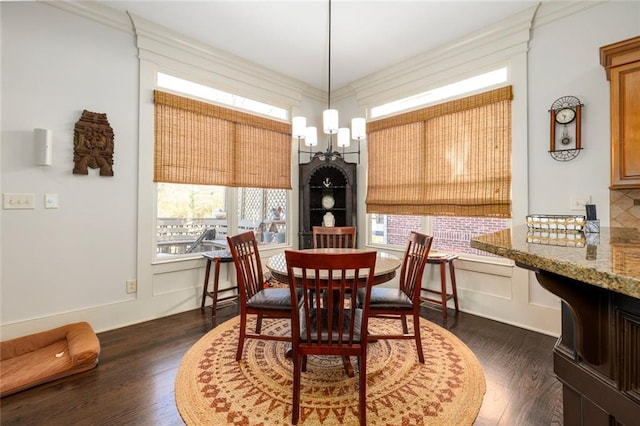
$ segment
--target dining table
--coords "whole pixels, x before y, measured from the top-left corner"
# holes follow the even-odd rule
[[[389,254],[385,252],[377,251],[374,275],[373,284],[378,285],[390,281],[396,276],[396,272],[403,262],[399,257]],[[288,283],[289,279],[284,251],[271,257],[267,260],[265,265],[275,279],[284,283]],[[347,254],[359,253],[373,251],[369,249],[338,248],[316,248],[312,249],[303,249],[298,251],[308,253],[324,253]],[[347,356],[343,360],[344,367],[346,372],[349,377],[353,377],[355,374],[353,367]],[[290,349],[286,353],[287,358],[293,356]]]
[[[396,276],[396,272],[403,262],[399,257],[393,255],[385,252],[377,251],[375,271],[374,272],[374,285],[378,285],[390,281]],[[274,279],[287,284],[289,280],[284,252],[282,252],[270,257],[266,262],[265,266],[270,272]],[[312,249],[294,250],[307,253],[324,253],[347,254],[366,252],[373,251],[369,249],[336,248],[316,248]]]

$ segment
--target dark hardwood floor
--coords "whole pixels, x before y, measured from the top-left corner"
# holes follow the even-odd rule
[[[203,312],[199,309],[99,334],[102,349],[98,367],[91,371],[39,386],[1,399],[0,404],[0,422],[3,426],[18,425],[183,425],[174,402],[174,378],[183,354],[201,337],[213,327],[210,308]],[[444,326],[466,343],[482,364],[487,383],[487,392],[475,425],[562,425],[561,385],[552,373],[552,350],[555,338],[463,313],[456,318],[450,309],[448,323],[443,324],[441,311],[423,307],[423,316],[439,325]],[[218,324],[237,314],[236,306],[226,306],[218,311]]]

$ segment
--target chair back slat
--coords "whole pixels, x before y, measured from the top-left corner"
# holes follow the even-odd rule
[[[433,237],[415,232],[411,232],[408,238],[399,281],[399,288],[412,300],[418,300],[418,293],[421,287],[421,282],[425,266],[427,262],[429,251],[432,243]]]
[[[292,301],[292,306],[300,306],[299,315],[292,314],[292,335],[294,351],[299,348],[302,354],[355,355],[360,349],[360,343],[366,344],[367,308],[366,303],[361,309],[351,304],[350,294],[355,294],[359,286],[365,286],[369,295],[373,282],[376,258],[375,251],[345,254],[323,253],[307,253],[295,251],[285,251]],[[296,288],[303,290],[296,293]]]
[[[351,226],[335,227],[329,227],[313,226],[313,238],[314,248],[356,248],[356,227]]]
[[[227,237],[229,247],[236,269],[238,283],[242,299],[247,301],[262,289],[264,285],[263,271],[257,244],[254,233],[251,231]]]

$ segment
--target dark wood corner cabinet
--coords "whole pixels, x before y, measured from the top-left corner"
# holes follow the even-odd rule
[[[611,189],[640,188],[640,44],[640,36],[614,43],[600,48],[600,63],[605,68],[607,78],[610,82],[611,124]]]
[[[335,226],[356,226],[357,216],[357,201],[356,168],[357,164],[346,162],[343,158],[330,156],[316,155],[309,163],[299,164],[299,249],[313,248],[312,231],[313,226],[322,226],[323,218],[327,212],[331,212],[335,218]],[[334,200],[333,206],[328,209],[326,201],[323,206],[323,197],[328,195],[332,196]]]

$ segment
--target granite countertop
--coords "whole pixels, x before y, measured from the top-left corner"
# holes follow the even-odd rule
[[[549,239],[550,231],[533,233],[525,224],[501,231],[476,237],[471,240],[471,247],[514,260],[519,265],[532,269],[538,269],[546,271],[640,299],[640,231],[634,228],[601,228],[598,234],[581,234],[577,240],[574,234],[568,233],[551,234]]]

